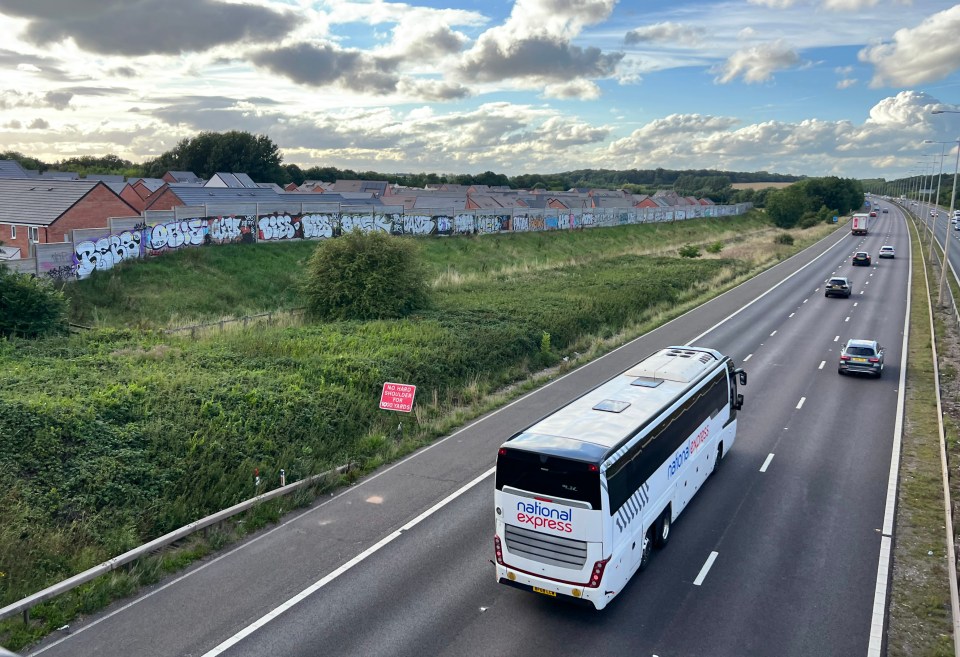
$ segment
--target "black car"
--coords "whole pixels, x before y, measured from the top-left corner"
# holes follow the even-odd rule
[[[847,278],[843,277],[832,277],[827,283],[825,287],[825,297],[838,296],[849,298],[851,294],[851,286]]]
[[[852,265],[857,266],[871,266],[871,255],[867,252],[855,252],[852,262]]]

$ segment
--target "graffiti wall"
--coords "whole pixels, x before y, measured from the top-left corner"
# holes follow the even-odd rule
[[[751,206],[743,204],[735,206],[706,206],[683,210],[656,208],[568,210],[564,211],[546,209],[505,211],[462,211],[458,213],[404,212],[375,207],[337,211],[293,213],[280,212],[178,217],[174,212],[145,213],[144,217],[110,220],[110,228],[74,230],[71,243],[35,245],[35,274],[61,281],[87,278],[95,271],[108,270],[122,263],[187,248],[234,243],[248,243],[330,239],[353,230],[383,232],[396,235],[427,236],[485,235],[509,232],[551,231],[682,220],[691,218],[731,216],[744,213]]]

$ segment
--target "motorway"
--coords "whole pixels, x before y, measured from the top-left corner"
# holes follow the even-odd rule
[[[524,655],[791,656],[868,655],[898,403],[910,266],[910,239],[900,209],[885,203],[891,211],[873,220],[867,237],[853,237],[845,227],[807,250],[666,325],[484,417],[452,435],[320,502],[236,547],[73,627],[70,635],[50,637],[29,654],[69,657],[315,655]],[[676,522],[670,542],[603,612],[579,608],[502,586],[494,582],[492,469],[497,447],[505,438],[663,346],[686,343],[712,347],[732,356],[749,374],[737,441],[717,471]],[[878,339],[885,348],[885,374],[879,380],[836,374],[840,347],[850,337]],[[896,260],[874,260],[871,267],[851,267],[851,255],[862,248],[874,255],[884,243],[897,247]],[[851,299],[824,298],[823,283],[832,275],[848,276],[854,284]]]

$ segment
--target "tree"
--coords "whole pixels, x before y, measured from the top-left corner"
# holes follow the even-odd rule
[[[334,320],[356,319],[361,320],[399,318],[427,304],[426,271],[420,258],[419,246],[413,239],[396,237],[380,232],[365,233],[355,230],[338,238],[322,241],[317,247],[309,262],[303,288],[306,299],[307,313],[314,318]]]
[[[785,188],[768,194],[765,205],[767,213],[778,227],[785,228],[793,228],[808,209],[808,198],[801,188],[796,185]]]
[[[0,265],[0,336],[33,338],[54,334],[62,334],[67,332],[67,310],[68,304],[62,292],[54,288],[50,283],[34,277],[14,272]]]
[[[179,170],[190,171],[203,178],[209,178],[219,172],[247,173],[256,182],[274,182],[281,185],[289,182],[289,175],[282,165],[282,157],[277,146],[265,135],[256,136],[246,132],[231,131],[224,133],[202,132],[195,137],[181,140],[176,147],[145,165],[148,177],[160,177],[168,170]]]

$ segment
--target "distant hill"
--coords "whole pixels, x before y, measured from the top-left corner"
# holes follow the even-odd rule
[[[792,182],[751,182],[747,183],[732,183],[731,186],[734,190],[748,189],[757,190],[769,188],[782,189],[795,183]]]

